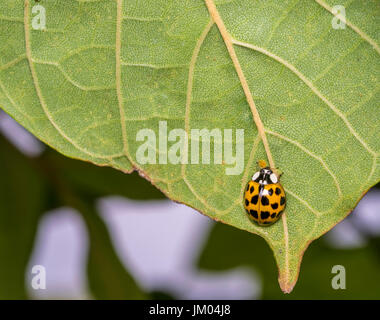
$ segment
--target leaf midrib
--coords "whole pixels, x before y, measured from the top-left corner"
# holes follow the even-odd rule
[[[232,38],[228,32],[220,15],[215,5],[213,0],[204,0],[209,11],[210,15],[216,23],[221,34],[239,77],[241,84],[246,95],[247,101],[251,108],[258,132],[262,129],[264,133],[260,135],[263,141],[271,167],[275,167],[270,153],[269,146],[266,140],[265,132],[269,132],[264,127],[260,119],[245,77],[235,52],[233,48],[233,44],[252,49],[262,53],[282,64],[294,73],[302,81],[326,104],[327,104],[332,111],[339,116],[354,137],[360,142],[367,152],[373,156],[373,161],[371,170],[367,182],[371,179],[376,167],[376,161],[378,154],[368,146],[366,142],[362,139],[342,112],[332,103],[314,86],[312,82],[290,63],[263,48],[239,41]],[[285,213],[282,217],[283,224],[285,249],[285,267],[283,289],[286,292],[291,291],[293,285],[289,283],[289,237]],[[342,194],[339,183],[336,177],[326,165],[322,158],[313,154],[313,155],[322,165],[327,172],[332,176],[337,187],[339,197],[338,201],[342,200]],[[348,25],[364,39],[368,42],[379,52],[378,48],[374,41],[358,28],[348,21],[346,21]],[[321,5],[331,12],[323,1],[315,0]],[[298,197],[295,197],[303,203],[304,200]],[[304,206],[309,207],[306,200]],[[314,208],[311,212],[315,213]],[[300,146],[303,151],[303,145]]]
[[[257,110],[250,90],[242,69],[234,49],[232,39],[226,28],[213,0],[205,0],[206,5],[212,18],[216,23],[224,41],[241,83],[248,103],[251,109],[254,121],[264,146],[269,163],[272,168],[275,168],[275,164],[271,154],[264,127]],[[284,240],[285,247],[284,252],[284,265],[285,269],[283,275],[280,271],[280,277],[284,276],[284,283],[280,282],[282,289],[286,292],[290,292],[294,285],[289,283],[290,272],[289,267],[289,236],[286,215],[286,211],[280,216],[283,224]]]

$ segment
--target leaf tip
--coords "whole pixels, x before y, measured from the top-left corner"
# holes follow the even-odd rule
[[[296,283],[296,281],[291,282],[287,281],[289,280],[280,276],[279,279],[278,279],[281,290],[286,294],[287,294],[291,293]]]

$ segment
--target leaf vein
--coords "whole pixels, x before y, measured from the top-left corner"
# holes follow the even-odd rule
[[[0,71],[6,70],[7,69],[15,65],[25,59],[26,59],[26,55],[24,54],[7,63],[1,66],[0,67]]]
[[[24,11],[24,21],[25,43],[26,55],[28,62],[37,96],[40,102],[42,108],[48,119],[52,125],[58,132],[62,137],[70,143],[77,149],[82,152],[92,157],[100,159],[106,159],[112,155],[105,156],[96,154],[80,146],[73,140],[68,136],[65,133],[58,125],[54,120],[48,109],[45,101],[42,94],[32,57],[31,48],[30,34],[29,25],[29,14],[30,0],[25,0]]]
[[[282,15],[276,22],[267,39],[264,45],[265,46],[267,46],[270,42],[273,36],[283,20],[287,19],[286,18],[292,10],[299,2],[301,0],[295,0],[282,14]]]
[[[262,53],[282,64],[290,70],[302,80],[312,91],[315,94],[326,104],[330,107],[330,109],[340,117],[343,121],[351,133],[363,146],[367,151],[369,153],[374,156],[379,155],[374,151],[372,150],[354,129],[351,124],[342,112],[332,103],[314,86],[312,82],[290,63],[282,58],[270,52],[263,48],[247,43],[233,39],[233,43],[239,46],[248,48]]]
[[[196,62],[202,45],[212,27],[214,23],[211,19],[205,27],[195,45],[190,63],[189,64],[188,80],[186,96],[185,117],[185,131],[188,135],[190,124],[189,125],[190,118],[190,110],[192,97],[193,81]],[[197,194],[195,190],[186,176],[186,165],[185,161],[182,161],[181,168],[181,175],[185,183],[191,191],[196,197],[203,205],[210,210],[212,209],[204,199]],[[186,160],[188,157],[188,152],[187,148],[184,148],[185,152],[183,154],[183,160]],[[214,210],[217,214],[217,210]]]
[[[364,32],[361,30],[347,19],[348,18],[345,18],[346,22],[347,25],[353,30],[362,38],[366,41],[380,54],[380,49],[376,42]],[[332,14],[332,8],[322,0],[315,0],[316,2]],[[337,17],[341,16],[338,13]]]
[[[318,156],[309,150],[300,143],[299,142],[284,136],[276,132],[266,129],[266,133],[267,133],[281,139],[293,144],[312,157],[319,161],[326,172],[333,178],[340,199],[342,196],[342,192],[338,181],[336,176],[335,175],[329,168],[324,160],[319,156]]]
[[[125,119],[126,119],[124,107],[123,103],[123,99],[121,83],[121,34],[123,14],[122,12],[123,4],[123,0],[117,0],[117,10],[116,33],[116,43],[115,47],[116,69],[116,74],[115,72],[116,80],[116,87],[118,102],[120,117],[121,126],[122,132],[123,148],[125,156],[129,159],[128,154],[128,147],[126,127],[126,123]]]

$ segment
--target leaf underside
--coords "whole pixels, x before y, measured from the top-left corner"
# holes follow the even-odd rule
[[[282,183],[287,193],[287,209],[281,221],[266,229],[250,223],[242,204],[243,190],[259,159],[267,158],[245,94],[221,31],[211,18],[209,9],[202,0],[111,0],[107,1],[85,0],[55,1],[43,0],[39,2],[46,10],[46,30],[32,29],[34,0],[2,0],[0,6],[0,107],[41,140],[67,156],[129,172],[137,170],[173,200],[184,203],[214,219],[262,236],[273,250],[279,271],[279,282],[283,291],[290,292],[296,282],[303,253],[310,242],[329,230],[350,212],[365,192],[379,180],[380,116],[378,87],[380,6],[376,0],[339,1],[347,9],[346,29],[332,29],[332,1],[221,0],[213,2],[228,32],[250,92],[262,121],[275,164],[283,172]],[[244,171],[239,175],[225,175],[227,165],[201,164],[176,165],[172,164],[140,165],[136,159],[136,134],[141,129],[150,128],[157,132],[159,120],[167,121],[168,129],[244,129]]]

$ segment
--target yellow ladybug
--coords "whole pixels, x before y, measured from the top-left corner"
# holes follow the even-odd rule
[[[248,183],[244,195],[244,206],[248,214],[249,218],[261,226],[267,226],[272,224],[279,219],[286,205],[286,198],[284,189],[280,183],[279,178],[269,167],[265,167],[256,172]]]

